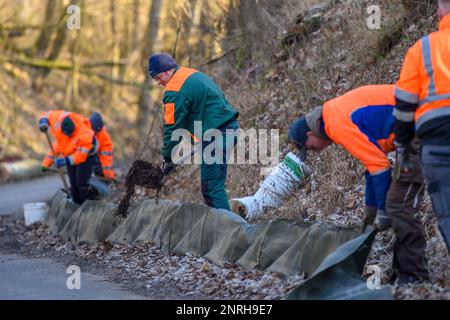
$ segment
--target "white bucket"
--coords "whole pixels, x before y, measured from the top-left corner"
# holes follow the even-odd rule
[[[42,202],[37,202],[39,203],[28,203],[23,205],[25,224],[26,225],[28,226],[36,222],[40,222],[45,221],[48,211],[48,207],[46,203]]]
[[[306,179],[312,172],[295,154],[289,153],[285,158],[283,162],[279,164],[261,184],[259,189],[254,196],[232,199],[229,202],[232,211],[240,215],[248,220],[254,220],[264,213],[269,208],[277,208],[283,205],[286,198],[291,194],[293,189],[298,185],[300,181]]]

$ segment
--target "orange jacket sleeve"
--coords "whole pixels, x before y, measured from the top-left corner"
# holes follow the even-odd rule
[[[423,65],[423,61],[421,51],[421,40],[408,50],[408,51],[405,57],[399,80],[398,80],[395,92],[396,101],[396,105],[394,109],[394,113],[395,122],[394,129],[396,137],[396,141],[402,144],[407,144],[413,139],[415,131],[414,124],[414,119],[421,97],[421,81],[422,83],[420,69]]]
[[[41,164],[42,166],[46,167],[50,167],[53,163],[55,158],[52,151],[53,150],[49,150],[47,154],[44,158]],[[57,155],[59,154],[59,150],[57,141],[53,141],[52,146],[53,144],[53,148],[57,154]]]
[[[396,85],[395,95],[397,99],[407,102],[411,104],[418,105],[420,99],[421,89],[421,82],[420,69],[423,63],[422,61],[421,50],[420,42],[417,42],[414,46],[409,49],[405,57],[401,72],[400,77]]]
[[[106,178],[115,179],[115,174],[113,170],[113,144],[109,134],[104,127],[97,135],[98,142],[100,147],[98,151],[99,158],[102,166],[102,170],[103,174]]]

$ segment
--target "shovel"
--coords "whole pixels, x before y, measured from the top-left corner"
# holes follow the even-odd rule
[[[65,189],[63,189],[70,199],[69,187],[62,170],[61,168],[56,168],[56,170],[58,173],[62,181],[64,188]],[[45,134],[46,134],[47,141],[50,147],[54,157],[56,158],[57,155],[56,154],[53,147],[49,133],[46,130]]]
[[[184,155],[178,159],[173,163],[175,167],[181,164],[187,159],[189,158],[196,153],[197,153],[201,146],[200,144],[197,144],[190,152],[185,155]],[[164,182],[167,178],[169,176],[177,170],[174,170],[169,173],[170,174],[164,175],[164,176],[162,180],[162,185]]]

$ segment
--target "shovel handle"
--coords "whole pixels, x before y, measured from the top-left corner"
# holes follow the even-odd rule
[[[185,155],[184,155],[176,161],[174,163],[175,166],[177,166],[181,164],[187,159],[189,158],[196,153],[197,153],[201,146],[202,145],[198,144],[194,146],[190,152]],[[168,177],[170,175],[175,172],[175,170],[173,171],[167,175],[163,175],[165,176],[162,178],[161,184],[164,184]]]
[[[56,169],[63,183],[64,189],[65,190],[68,195],[69,193],[69,188],[67,182],[61,169],[59,168]],[[53,147],[49,133],[46,130],[45,134],[47,139],[47,141],[56,160],[56,156],[57,156]]]
[[[178,159],[178,160],[174,162],[175,165],[179,165],[183,163],[186,159],[190,158],[193,154],[197,153],[201,146],[198,143],[190,152],[185,155],[184,155]]]

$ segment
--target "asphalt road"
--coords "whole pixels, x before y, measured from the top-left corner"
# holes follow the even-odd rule
[[[62,186],[62,182],[58,176],[53,175],[46,177],[20,182],[0,185],[0,215],[18,215],[23,214],[23,204],[31,202],[43,202],[50,200]]]
[[[68,289],[66,280],[74,274],[66,273],[67,269],[63,264],[47,259],[22,257],[18,255],[0,254],[0,300],[49,300],[83,300],[87,299],[92,300],[104,299],[109,300],[123,299],[128,300],[145,299],[145,297],[135,295],[124,290],[118,285],[109,281],[104,277],[80,271],[80,289]],[[30,202],[40,202],[50,200],[63,185],[58,176],[51,176],[32,180],[8,184],[0,186],[0,215],[15,215],[18,219],[23,213],[23,204]]]
[[[46,259],[27,258],[15,255],[4,255],[0,254],[0,300],[112,300],[130,300],[145,299],[145,297],[137,296],[122,289],[119,285],[109,282],[103,277],[83,272],[82,269],[78,274],[76,269],[70,269],[68,274],[68,268],[62,264]],[[76,277],[79,274],[79,282]]]

